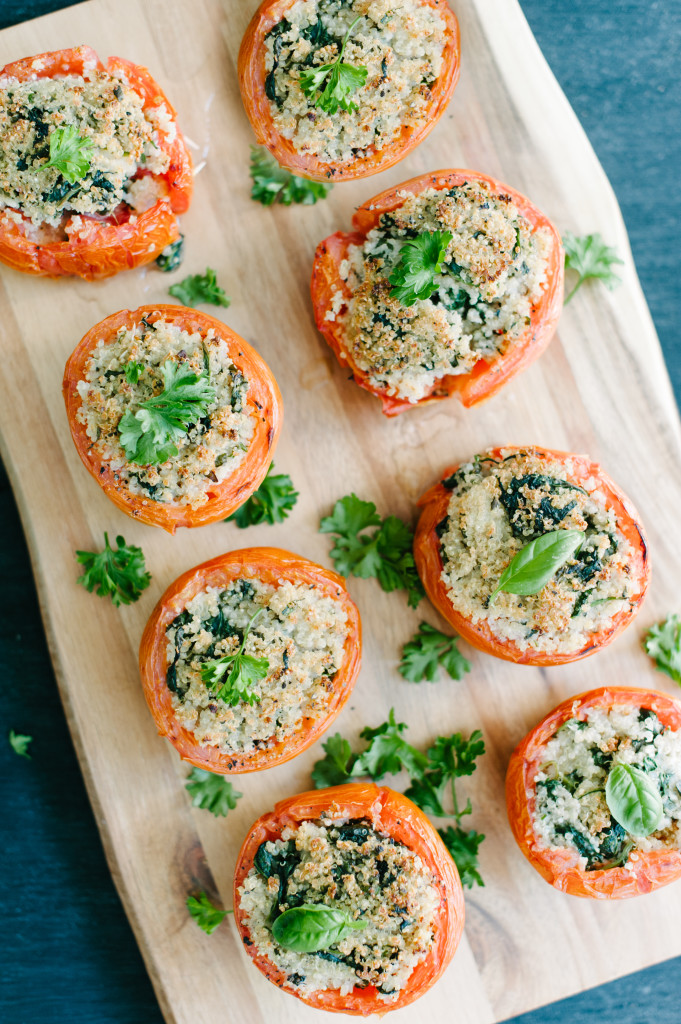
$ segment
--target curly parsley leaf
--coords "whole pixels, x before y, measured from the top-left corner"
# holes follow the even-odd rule
[[[186,778],[185,787],[191,796],[193,805],[209,811],[216,817],[222,816],[226,817],[229,811],[235,809],[238,799],[244,795],[235,790],[231,782],[224,777],[195,767]]]
[[[467,832],[458,826],[437,830],[456,865],[460,876],[462,885],[466,888],[471,888],[475,885],[484,886],[484,882],[478,870],[478,850],[486,835],[471,830]]]
[[[224,520],[227,522],[234,521],[240,529],[266,522],[270,524],[283,522],[296,504],[299,494],[294,488],[291,478],[288,474],[273,474],[274,463],[271,463],[266,475],[259,487],[238,510]]]
[[[204,891],[200,891],[197,899],[193,896],[189,896],[186,901],[186,905],[190,915],[197,925],[208,935],[212,934],[222,922],[228,913],[233,912],[219,909],[212,903]]]
[[[333,186],[329,183],[313,182],[295,175],[280,166],[272,155],[263,147],[251,145],[250,176],[252,181],[251,198],[266,206],[278,203],[287,206],[293,204],[312,205],[327,196]]]
[[[262,698],[250,688],[256,683],[267,677],[269,669],[268,660],[243,653],[246,641],[255,620],[263,609],[259,609],[251,618],[244,632],[241,644],[237,651],[203,664],[201,668],[202,680],[217,699],[223,700],[230,706],[234,706],[241,702],[246,702],[253,705]]]
[[[230,300],[223,289],[217,284],[215,271],[207,267],[205,274],[189,275],[181,281],[169,287],[169,294],[178,299],[185,306],[194,307],[202,303],[225,307],[230,306]]]
[[[360,65],[356,66],[343,62],[343,57],[347,43],[354,27],[363,15],[360,15],[352,22],[344,39],[338,55],[334,61],[320,66],[304,70],[300,74],[300,87],[307,98],[312,100],[315,105],[329,114],[335,114],[340,108],[346,111],[357,111],[357,105],[351,101],[351,97],[365,84],[368,72],[366,67]]]
[[[145,559],[141,548],[127,544],[122,536],[116,536],[117,549],[110,548],[107,532],[105,535],[105,549],[101,552],[76,551],[76,559],[86,570],[77,580],[90,592],[96,591],[100,597],[111,596],[114,605],[129,604],[137,600],[144,589],[150,585],[151,574],[146,570]]]
[[[323,518],[320,523],[320,532],[336,534],[335,541],[330,553],[336,569],[345,576],[353,575],[363,578],[376,577],[383,590],[390,592],[397,589],[405,589],[408,594],[408,604],[414,608],[425,594],[416,569],[412,553],[413,531],[397,517],[391,515],[382,521],[373,502],[362,501],[353,493],[338,500],[330,516]],[[373,527],[379,528],[370,533],[363,532]]]
[[[374,779],[380,779],[386,774],[396,774],[404,769],[413,777],[420,777],[428,763],[428,757],[409,744],[400,734],[407,728],[406,723],[396,723],[394,709],[390,709],[388,721],[374,729],[368,727],[362,730],[360,737],[370,742],[369,746],[357,759],[353,767],[353,775],[358,776],[367,775]]]
[[[681,617],[676,614],[670,614],[662,623],[654,625],[647,633],[644,639],[644,646],[647,653],[655,662],[657,669],[665,673],[676,682],[681,685]]]
[[[584,281],[591,279],[599,279],[611,290],[622,283],[621,279],[612,269],[613,264],[623,264],[624,261],[619,258],[614,248],[606,245],[599,233],[577,236],[567,231],[562,238],[565,251],[565,271],[573,271],[578,275],[576,283],[565,299],[563,304],[567,304]]]
[[[71,184],[83,179],[90,169],[91,164],[93,143],[92,139],[80,136],[77,128],[74,124],[57,128],[51,133],[49,140],[50,155],[45,167],[55,167],[62,175],[65,180]]]
[[[33,738],[29,735],[15,733],[14,730],[10,730],[8,737],[9,743],[16,754],[27,759],[32,759],[31,754],[28,753],[29,744],[33,742]]]
[[[441,267],[446,255],[447,248],[453,238],[449,231],[421,232],[415,239],[406,241],[401,248],[398,261],[393,268],[388,279],[393,287],[390,294],[406,306],[412,306],[417,299],[427,299],[436,289],[435,276],[440,273]]]
[[[209,405],[216,397],[215,388],[210,384],[206,368],[199,377],[186,365],[168,360],[161,366],[165,386],[161,393],[144,401],[135,413],[129,410],[121,418],[118,427],[121,443],[129,462],[142,465],[159,464],[178,454],[177,442],[185,436],[190,425],[206,414]]]
[[[132,385],[136,385],[144,368],[143,362],[129,361],[125,367],[125,372],[126,380]]]
[[[458,651],[457,645],[458,637],[449,637],[423,621],[413,638],[404,645],[399,670],[403,677],[412,682],[427,680],[433,682],[438,679],[441,665],[452,679],[461,680],[464,673],[469,672],[472,664]]]
[[[417,805],[438,817],[454,817],[458,823],[463,816],[471,813],[472,807],[469,799],[462,811],[459,807],[455,783],[456,778],[472,775],[475,770],[477,758],[486,752],[481,731],[476,729],[466,741],[460,732],[446,737],[439,736],[427,752],[428,762],[428,769],[419,779],[413,780],[406,793]],[[445,811],[444,806],[444,794],[449,784],[453,811]]]
[[[336,733],[321,745],[327,756],[315,762],[311,774],[316,788],[324,788],[338,785],[351,780],[357,755],[352,752],[350,744],[340,733]]]

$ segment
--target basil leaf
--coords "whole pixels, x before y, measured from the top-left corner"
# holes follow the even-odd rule
[[[496,589],[489,599],[489,606],[500,591],[526,596],[538,593],[548,582],[560,567],[572,557],[581,546],[585,536],[581,530],[556,530],[545,534],[525,545],[513,558],[502,574]]]
[[[619,763],[610,772],[606,783],[605,794],[608,807],[615,820],[633,836],[647,836],[656,831],[659,827],[663,818],[663,809],[662,798],[656,785],[644,771],[632,765]]]
[[[353,930],[359,930],[366,927],[366,922],[353,920],[345,910],[330,907],[324,904],[305,904],[299,907],[290,908],[275,919],[272,928],[273,937],[278,944],[285,948],[301,953],[325,950],[341,941]]]

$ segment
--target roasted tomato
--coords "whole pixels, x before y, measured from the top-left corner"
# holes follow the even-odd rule
[[[583,456],[535,447],[518,448],[508,447],[490,449],[468,465],[501,464],[515,458],[529,465],[529,471],[519,477],[519,485],[501,493],[504,501],[497,499],[496,509],[508,517],[524,514],[540,516],[546,532],[560,523],[578,529],[596,531],[581,514],[580,496],[596,493],[604,515],[613,517],[616,529],[629,544],[628,562],[620,573],[628,589],[626,601],[594,631],[586,631],[586,640],[577,650],[544,650],[539,646],[527,645],[492,631],[486,617],[464,614],[454,607],[443,578],[442,536],[447,530],[448,508],[453,495],[453,476],[462,467],[453,466],[444,471],[441,480],[424,494],[418,504],[423,510],[415,532],[414,555],[418,571],[430,600],[456,631],[475,647],[505,660],[532,665],[556,665],[584,658],[610,643],[632,620],[644,599],[650,575],[644,529],[637,512],[629,500],[599,466]],[[577,606],[581,593],[597,584],[603,571],[600,548],[588,549],[585,540],[583,561],[567,567],[566,592],[560,594],[552,579],[539,593],[547,594],[546,615],[553,609],[563,618],[556,622],[554,632],[565,632],[584,602]],[[539,489],[547,483],[563,495],[561,508],[550,507],[550,499],[534,513],[529,503],[518,511],[522,488],[528,486]],[[495,568],[487,578],[491,589],[498,580],[504,565]],[[560,481],[551,477],[552,467],[562,473]],[[598,605],[606,608],[611,598],[606,598]],[[570,513],[576,517],[574,525],[569,519]],[[541,624],[533,632],[542,633]]]
[[[316,1008],[349,1014],[366,1016],[404,1007],[425,993],[439,978],[453,957],[461,937],[464,923],[464,902],[461,884],[456,867],[437,832],[422,811],[404,795],[372,783],[355,783],[303,793],[280,802],[252,826],[238,856],[234,881],[234,914],[236,924],[247,952],[261,972],[276,985]],[[439,897],[432,944],[425,958],[416,964],[395,1000],[382,1000],[375,985],[355,986],[349,994],[342,994],[340,989],[326,989],[303,994],[292,984],[289,976],[258,950],[251,937],[242,903],[242,886],[254,864],[257,853],[263,843],[280,839],[285,828],[295,828],[305,821],[317,821],[322,817],[353,822],[366,821],[376,831],[403,845],[418,856],[434,878]]]
[[[345,160],[323,160],[309,150],[302,152],[277,127],[272,111],[272,82],[274,70],[268,70],[265,37],[283,23],[297,0],[264,0],[249,25],[241,45],[238,62],[238,72],[244,107],[258,141],[267,147],[281,165],[296,175],[319,181],[340,181],[365,177],[383,170],[397,163],[421,142],[435,125],[447,106],[458,80],[460,63],[460,52],[458,23],[446,0],[421,0],[421,6],[432,9],[444,21],[442,65],[434,83],[420,86],[420,94],[427,100],[411,123],[404,123],[382,148],[378,149],[374,144],[360,148],[353,145],[351,158]],[[392,51],[383,64],[377,76],[370,76],[369,85],[374,85],[379,103],[383,95],[379,87],[393,59]],[[319,19],[316,26],[317,46],[329,47],[329,37]],[[311,103],[308,116],[313,122],[320,117],[329,118]],[[361,109],[362,99],[361,93],[350,100]],[[329,51],[328,61],[334,59]],[[398,94],[405,88],[401,84]],[[358,9],[358,15],[365,13]]]
[[[514,376],[537,358],[547,346],[553,334],[562,308],[564,256],[560,236],[549,220],[527,199],[514,189],[486,175],[471,170],[444,170],[420,176],[389,189],[364,203],[352,217],[353,230],[348,233],[337,232],[323,240],[317,248],[312,272],[311,293],[316,324],[342,365],[349,367],[357,384],[381,400],[383,413],[391,417],[423,404],[457,395],[464,406],[470,407],[492,396]],[[370,231],[379,227],[383,215],[392,213],[404,205],[404,191],[418,196],[430,189],[443,193],[463,187],[487,191],[507,205],[512,202],[533,233],[540,229],[546,245],[546,279],[539,298],[530,300],[527,326],[518,335],[510,338],[506,350],[477,358],[467,372],[445,373],[428,385],[421,396],[412,400],[389,393],[396,389],[385,383],[378,383],[355,359],[347,335],[347,303],[354,295],[341,273],[343,261],[347,260],[350,246],[363,246]],[[408,306],[398,303],[397,317],[402,322],[407,339],[413,333],[405,317]],[[498,247],[495,242],[485,251],[496,256]],[[473,237],[485,234],[483,222]],[[490,270],[481,271],[481,279],[489,276]],[[515,242],[515,237],[508,244],[512,253]]]
[[[310,561],[282,549],[264,547],[243,549],[224,554],[202,564],[180,576],[163,594],[146,625],[140,647],[140,669],[145,696],[160,734],[168,738],[183,759],[198,767],[218,774],[241,773],[258,771],[284,763],[308,748],[329,726],[343,707],[353,689],[361,664],[361,624],[358,610],[346,590],[343,577]],[[333,599],[346,618],[343,658],[340,668],[326,679],[324,705],[316,714],[302,717],[296,729],[283,739],[273,742],[258,741],[253,750],[245,752],[223,750],[216,746],[201,745],[193,732],[179,722],[174,709],[168,679],[169,668],[167,629],[183,612],[190,601],[210,587],[224,590],[237,581],[252,581],[278,588],[288,583],[313,588],[316,594]]]
[[[113,56],[104,65],[91,47],[81,46],[26,58],[6,65],[0,73],[0,87],[6,91],[13,83],[78,76],[90,79],[100,72],[117,79],[141,98],[144,116],[155,125],[157,152],[168,159],[164,170],[153,173],[138,164],[131,180],[136,183],[149,174],[159,197],[148,207],[137,212],[123,201],[107,213],[80,213],[67,206],[69,195],[63,200],[64,212],[58,224],[35,225],[22,211],[21,202],[15,207],[6,206],[0,215],[0,261],[23,272],[50,277],[76,275],[89,280],[106,277],[151,261],[168,245],[179,238],[177,214],[187,211],[193,187],[191,158],[176,122],[176,113],[160,88],[145,68]],[[50,127],[39,119],[35,127],[36,138],[46,137]],[[113,189],[112,183],[102,174],[100,185],[109,192]],[[72,184],[67,177],[56,181],[68,191]],[[49,151],[43,144],[44,156],[49,158]]]
[[[67,361],[63,383],[63,393],[73,440],[83,463],[108,496],[120,509],[141,522],[161,527],[172,534],[178,526],[197,527],[226,518],[256,490],[267,473],[280,432],[283,414],[281,396],[274,377],[261,356],[225,324],[202,312],[181,305],[157,305],[116,312],[89,330]],[[240,402],[240,411],[245,422],[252,421],[253,431],[246,450],[233,472],[220,481],[213,466],[220,466],[219,458],[206,462],[205,433],[194,442],[193,449],[203,491],[195,501],[183,494],[176,501],[163,494],[153,499],[155,490],[163,491],[163,477],[166,470],[177,476],[177,486],[191,474],[191,467],[177,464],[172,456],[151,475],[159,479],[158,488],[142,477],[155,467],[132,465],[126,458],[117,433],[121,415],[110,410],[111,398],[103,394],[96,396],[103,416],[107,417],[107,439],[103,439],[101,426],[89,433],[84,401],[78,389],[86,381],[93,354],[98,346],[118,344],[120,332],[150,331],[158,321],[189,334],[198,332],[204,344],[207,335],[224,342],[235,380],[249,385]],[[222,438],[228,438],[231,428],[222,413],[229,419],[229,410],[217,409],[218,418],[222,418],[215,428]],[[122,389],[130,390],[123,367],[117,365],[117,369],[101,375],[104,382],[114,374]],[[160,376],[158,372],[152,386],[159,390]],[[177,353],[182,359],[187,353]]]
[[[546,763],[546,746],[561,727],[571,720],[583,723],[590,713],[618,708],[635,709],[640,716],[652,711],[663,728],[677,733],[681,728],[681,702],[659,691],[617,686],[597,689],[567,699],[548,715],[522,740],[511,757],[506,778],[506,793],[509,821],[514,835],[522,851],[533,866],[555,888],[572,895],[602,899],[622,899],[650,892],[681,877],[681,850],[678,845],[679,824],[678,811],[669,828],[655,836],[655,849],[642,849],[637,846],[635,837],[630,835],[607,814],[607,831],[617,828],[619,850],[608,850],[611,866],[583,868],[583,856],[590,853],[588,846],[580,853],[576,846],[550,846],[536,831],[534,821],[537,799],[537,775]],[[610,740],[608,747],[616,751],[618,746]],[[626,755],[623,760],[630,763],[631,757]]]

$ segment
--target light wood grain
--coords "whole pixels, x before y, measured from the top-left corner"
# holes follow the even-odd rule
[[[319,1021],[324,1016],[275,989],[248,963],[229,922],[208,938],[188,919],[183,900],[198,883],[229,906],[231,876],[238,847],[249,824],[281,797],[308,787],[319,745],[280,769],[238,780],[244,797],[225,821],[193,808],[182,784],[187,771],[168,744],[157,737],[139,686],[135,654],[144,623],[160,593],[179,572],[226,549],[255,544],[279,545],[328,564],[328,541],[316,528],[336,498],[351,490],[376,501],[382,512],[414,517],[416,500],[442,467],[493,443],[533,443],[590,453],[636,501],[649,532],[654,572],[652,591],[637,622],[606,651],[582,663],[546,670],[509,665],[472,651],[473,670],[463,683],[408,684],[395,671],[400,649],[422,617],[439,624],[426,602],[414,613],[401,594],[383,594],[374,581],[349,581],[365,626],[365,667],[337,726],[353,740],[363,725],[381,722],[391,704],[410,727],[411,741],[425,746],[436,733],[483,727],[489,751],[468,787],[476,809],[471,824],[488,835],[480,856],[487,887],[467,893],[467,925],[460,949],[443,979],[423,1000],[398,1014],[402,1021],[457,1019],[460,1024],[488,1024],[681,952],[681,885],[637,900],[606,906],[563,896],[544,883],[518,852],[505,820],[502,781],[510,752],[526,731],[563,697],[596,685],[626,682],[667,688],[640,649],[641,630],[675,605],[681,564],[667,540],[676,530],[681,503],[679,422],[663,360],[639,287],[617,203],[585,137],[537,48],[515,0],[456,0],[464,49],[460,84],[445,116],[424,144],[397,167],[368,181],[338,186],[327,201],[313,208],[263,208],[250,201],[247,168],[250,133],[238,96],[235,66],[239,43],[254,4],[229,0],[96,0],[0,33],[0,61],[83,42],[149,66],[177,108],[201,169],[192,208],[184,220],[188,257],[174,276],[143,269],[102,283],[38,280],[3,269],[0,275],[0,330],[4,365],[0,383],[0,439],[28,538],[51,650],[66,711],[112,871],[168,1021],[186,1024]],[[376,401],[348,381],[313,328],[308,289],[312,252],[322,236],[348,226],[353,207],[383,188],[423,171],[463,165],[497,176],[531,197],[563,230],[598,231],[626,257],[623,286],[615,292],[586,286],[563,315],[557,336],[542,359],[488,404],[465,413],[454,400],[385,421]],[[292,475],[302,497],[287,523],[241,530],[222,524],[170,537],[119,514],[85,472],[72,445],[59,392],[64,361],[90,325],[117,309],[166,299],[167,284],[209,263],[234,302],[223,318],[265,355],[284,393],[285,422],[276,465]],[[98,547],[105,529],[143,546],[154,581],[137,605],[119,610],[78,588],[73,549]]]

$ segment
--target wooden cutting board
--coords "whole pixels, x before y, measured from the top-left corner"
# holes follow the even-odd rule
[[[425,998],[399,1014],[403,1022],[450,1019],[454,1005],[459,1024],[494,1022],[680,953],[681,884],[633,901],[604,905],[560,895],[540,879],[515,846],[505,818],[502,787],[509,753],[528,729],[562,698],[596,685],[624,683],[674,689],[640,651],[641,631],[676,605],[681,565],[674,537],[681,505],[679,421],[659,346],[640,290],[616,200],[583,132],[542,57],[515,0],[454,0],[464,42],[461,80],[448,111],[425,143],[397,167],[370,180],[336,187],[328,200],[313,207],[265,208],[249,200],[248,149],[252,136],[241,106],[235,70],[238,46],[256,0],[95,0],[0,33],[0,62],[87,41],[103,55],[119,54],[150,67],[179,111],[181,126],[195,144],[196,200],[184,221],[188,251],[181,271],[171,275],[143,269],[100,283],[40,280],[1,268],[0,327],[4,371],[0,379],[0,440],[28,538],[46,629],[66,711],[111,868],[168,1022],[282,1024],[324,1018],[266,982],[247,960],[230,920],[209,938],[186,915],[185,895],[201,886],[229,908],[235,854],[250,823],[283,796],[307,788],[319,744],[286,766],[236,781],[244,796],[226,820],[192,808],[183,784],[187,771],[169,744],[157,736],[141,692],[135,658],[142,628],[161,592],[180,572],[224,550],[255,544],[281,545],[328,565],[329,540],[316,529],[336,498],[351,491],[376,502],[381,512],[415,518],[415,501],[443,467],[493,443],[532,443],[590,453],[636,502],[649,531],[654,572],[653,588],[638,621],[606,651],[573,666],[544,670],[510,665],[471,651],[473,669],[463,682],[410,685],[396,671],[399,652],[422,618],[441,625],[427,601],[411,612],[402,593],[384,594],[374,580],[349,582],[365,623],[364,665],[354,695],[335,726],[353,741],[364,724],[377,725],[393,705],[415,744],[427,746],[436,734],[482,727],[489,750],[468,787],[475,808],[470,824],[487,835],[480,859],[486,887],[468,892],[465,937],[447,974]],[[307,286],[314,246],[325,235],[348,226],[353,207],[378,191],[421,172],[460,165],[498,176],[531,197],[563,230],[598,232],[624,256],[623,285],[611,294],[598,284],[584,287],[562,316],[558,335],[541,360],[487,405],[466,412],[453,400],[386,421],[376,401],[349,382],[314,329]],[[172,537],[133,522],[117,511],[86,473],[71,443],[60,392],[64,361],[89,326],[117,309],[168,300],[167,284],[211,265],[233,301],[222,317],[260,350],[271,366],[284,393],[285,423],[276,459],[278,469],[291,474],[301,496],[285,524],[240,530],[224,523]],[[75,548],[98,549],[104,529],[143,546],[154,580],[137,605],[119,610],[76,585]]]

